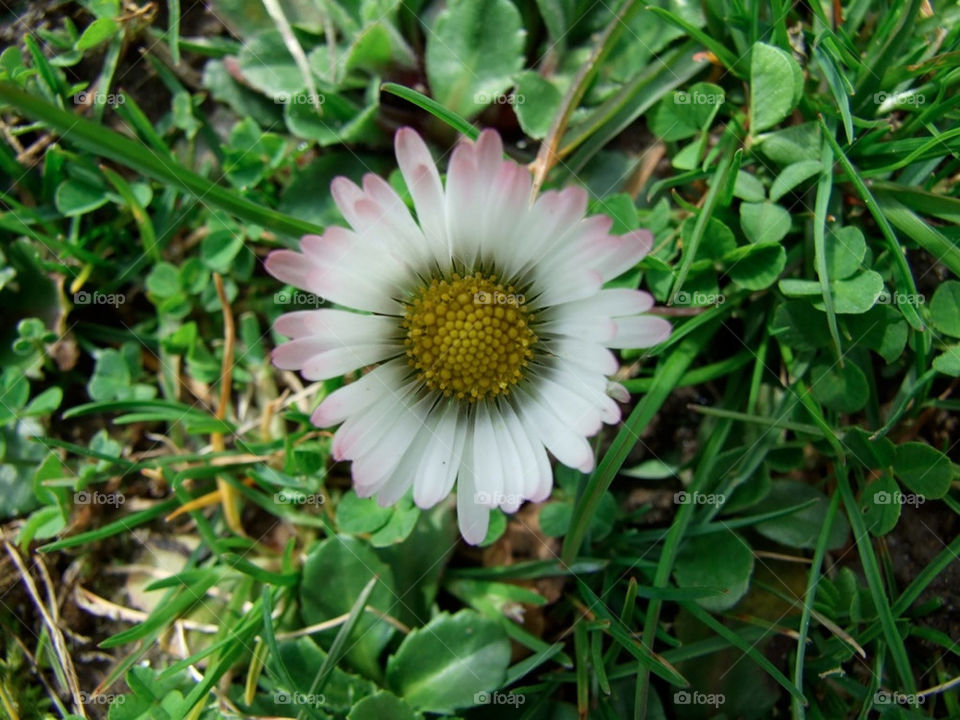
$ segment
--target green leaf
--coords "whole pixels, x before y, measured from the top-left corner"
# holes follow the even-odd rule
[[[879,303],[863,314],[848,315],[843,318],[843,323],[849,331],[849,336],[858,344],[862,344],[876,352],[889,364],[901,357],[908,339],[908,325],[902,313],[890,305]]]
[[[399,619],[410,626],[424,625],[432,615],[441,580],[449,558],[454,552],[458,535],[455,516],[442,504],[429,511],[421,512],[416,526],[408,538],[401,543],[376,549],[377,555],[391,567],[396,587],[403,588],[403,603],[396,609]]]
[[[754,134],[780,123],[795,107],[802,91],[802,70],[790,54],[778,47],[759,42],[753,45],[751,54],[750,77],[750,130]]]
[[[416,710],[440,713],[452,713],[455,709],[473,706],[475,694],[492,691],[502,685],[510,659],[510,643],[500,624],[471,610],[462,610],[453,616],[443,612],[424,627],[412,631],[403,641],[395,654],[387,662],[387,680],[390,687]]]
[[[449,109],[467,118],[474,116],[509,88],[513,77],[522,67],[525,36],[520,14],[510,0],[451,0],[437,17],[432,31],[427,34],[425,59],[428,80],[435,99]]]
[[[282,100],[304,89],[305,81],[284,42],[281,34],[278,30],[272,28],[263,30],[255,35],[246,39],[237,58],[238,70],[246,82],[264,94],[276,100]]]
[[[960,377],[960,344],[954,344],[945,348],[943,353],[934,358],[932,364],[934,369],[943,374],[955,377]]]
[[[55,203],[58,211],[67,217],[85,214],[105,205],[108,201],[108,196],[104,189],[71,178],[64,181],[58,186],[55,197]]]
[[[897,446],[893,466],[895,474],[905,485],[916,493],[928,499],[938,499],[944,497],[949,490],[954,473],[953,465],[946,455],[929,445],[921,442],[910,442]]]
[[[857,314],[866,312],[874,306],[883,293],[883,281],[881,275],[869,269],[849,280],[843,280],[832,283],[834,306],[836,314]]]
[[[831,341],[825,314],[813,307],[810,303],[797,300],[791,300],[780,305],[774,313],[771,332],[781,342],[790,347],[800,350],[818,350]],[[819,290],[818,286],[815,291]]]
[[[225,274],[229,272],[235,259],[244,246],[244,235],[224,228],[210,233],[201,241],[200,256],[205,265],[215,272]]]
[[[778,242],[767,242],[741,247],[723,256],[723,262],[726,266],[725,273],[734,281],[742,287],[748,290],[753,291],[764,289],[772,285],[778,279],[786,264],[786,253],[784,247]]]
[[[866,312],[880,300],[884,293],[883,280],[878,273],[868,270],[852,278],[831,283],[834,301],[834,309],[837,314],[861,314]],[[815,301],[814,306],[821,311],[824,307],[820,285],[817,281],[788,278],[779,282],[780,292],[789,297],[804,297]]]
[[[763,202],[766,199],[766,195],[763,183],[753,175],[740,169],[737,174],[734,187],[734,196],[748,202],[757,203]]]
[[[777,164],[785,166],[804,161],[815,161],[820,162],[821,148],[821,132],[818,124],[813,122],[807,122],[763,135],[758,140],[761,149],[765,155]]]
[[[24,410],[22,414],[26,416],[45,415],[54,411],[59,407],[63,397],[63,392],[61,388],[57,386],[53,386],[48,388],[32,399]]]
[[[345,67],[348,71],[358,69],[374,72],[387,66],[391,59],[390,35],[383,23],[374,23],[366,28],[354,38],[348,52]],[[327,48],[323,48],[323,52],[327,52]]]
[[[339,530],[348,533],[372,533],[386,525],[390,518],[392,511],[392,507],[381,507],[374,498],[360,498],[354,490],[350,490],[341,497],[336,509],[336,519]]]
[[[850,451],[853,457],[867,468],[874,469],[889,467],[893,462],[895,446],[888,438],[882,437],[870,440],[870,433],[862,428],[853,426],[844,436],[843,443]]]
[[[720,611],[734,606],[747,591],[753,570],[754,558],[751,549],[741,537],[732,531],[691,537],[685,540],[677,555],[673,572],[677,585],[682,588],[715,587],[725,589],[725,595],[700,598],[696,602],[707,610]]]
[[[397,502],[391,509],[391,514],[388,522],[371,536],[370,541],[374,547],[380,548],[402,543],[413,531],[420,516],[420,509],[407,497]]]
[[[931,322],[937,330],[952,337],[960,337],[960,282],[953,280],[948,280],[938,286],[930,303]]]
[[[277,656],[271,655],[267,662],[267,667],[282,677],[288,676],[295,686],[276,690],[272,696],[275,702],[289,710],[295,692],[306,696],[318,672],[329,655],[309,637],[303,637],[295,640],[279,643]],[[325,707],[335,712],[346,713],[357,701],[372,694],[377,688],[369,681],[334,667],[322,693]]]
[[[866,243],[862,232],[858,226],[846,226],[829,232],[825,238],[825,251],[828,274],[832,280],[843,280],[850,277],[860,268],[866,253]]]
[[[890,532],[896,525],[900,516],[902,504],[899,500],[899,487],[889,472],[884,472],[873,482],[866,486],[859,502],[867,529],[875,536],[881,536]]]
[[[774,480],[767,496],[752,508],[752,512],[762,513],[775,511],[801,505],[806,505],[792,513],[759,523],[754,526],[755,530],[768,538],[789,547],[811,549],[816,547],[817,541],[830,501],[821,491],[809,484],[790,480]],[[830,532],[827,549],[837,549],[845,544],[849,531],[849,526],[841,516],[836,518]]]
[[[146,287],[148,292],[157,298],[164,299],[181,293],[180,274],[176,266],[168,262],[162,261],[154,265],[146,279]]]
[[[515,93],[511,98],[513,102],[513,109],[524,132],[534,139],[544,139],[560,107],[562,100],[562,94],[555,84],[535,71],[526,71],[517,76]]]
[[[687,90],[667,94],[659,104],[651,119],[650,129],[660,139],[666,142],[681,140],[692,137],[702,130],[707,129],[725,100],[723,89],[711,83],[696,83]]]
[[[695,258],[696,261],[707,260],[712,264],[719,258],[730,252],[734,251],[737,246],[736,238],[732,230],[720,220],[715,218],[708,218]],[[681,238],[684,246],[689,247],[692,242],[697,221],[696,217],[691,216],[685,219],[681,226]]]
[[[305,624],[312,625],[349,613],[357,597],[373,576],[378,576],[379,580],[370,598],[370,606],[384,613],[393,614],[396,601],[393,577],[390,567],[381,562],[366,544],[355,538],[347,536],[336,536],[318,543],[310,553],[304,565],[300,593],[302,617]],[[377,678],[381,673],[379,655],[395,632],[390,624],[370,613],[366,613],[359,621],[345,657],[353,666],[370,677]],[[335,631],[328,631],[318,636],[322,644],[329,646],[335,635]]]
[[[101,17],[95,20],[86,28],[77,41],[75,45],[75,49],[82,51],[88,50],[109,39],[119,31],[120,27],[112,18]]]
[[[869,388],[866,377],[861,369],[854,363],[848,361],[842,367],[832,361],[821,360],[812,366],[810,373],[810,392],[816,400],[832,410],[849,413],[855,412],[864,408],[869,397]]]
[[[381,691],[359,701],[351,710],[347,716],[347,720],[416,720],[417,716],[409,705],[395,695],[386,691]]]
[[[770,200],[775,201],[808,179],[822,171],[822,163],[818,160],[802,160],[797,162],[787,165],[774,181],[770,189]]]
[[[552,43],[558,44],[563,41],[573,23],[577,17],[577,0],[536,0],[536,3],[547,30]]]
[[[378,132],[376,125],[377,105],[371,104],[363,108],[359,109],[339,96],[329,93],[324,96],[323,115],[310,103],[308,95],[304,90],[294,93],[284,105],[284,119],[290,132],[300,137],[316,141],[322,146],[326,146],[344,143],[375,140]]]
[[[87,385],[88,394],[94,401],[105,401],[128,398],[131,384],[133,379],[130,369],[123,355],[115,349],[107,348],[97,352],[95,370]]]
[[[741,226],[745,234],[750,241],[755,243],[768,242],[779,242],[789,231],[791,223],[791,217],[788,211],[781,206],[771,202],[753,203],[743,202],[740,207],[740,216]]]

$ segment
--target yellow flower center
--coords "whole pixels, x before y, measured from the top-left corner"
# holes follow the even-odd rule
[[[532,318],[524,304],[524,299],[513,287],[500,284],[495,275],[484,275],[478,272],[464,277],[455,272],[448,278],[436,278],[418,290],[408,302],[403,323],[408,360],[427,387],[438,390],[448,397],[473,401],[506,393],[523,378],[524,369],[532,355],[532,345],[538,340],[530,325]]]

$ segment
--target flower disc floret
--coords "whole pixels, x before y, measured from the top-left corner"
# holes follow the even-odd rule
[[[471,402],[508,393],[524,376],[524,370],[532,357],[537,337],[531,326],[533,318],[512,286],[504,286],[496,276],[477,273],[464,276],[454,272],[447,278],[436,278],[416,291],[407,305],[403,323],[407,358],[425,385],[450,397]]]

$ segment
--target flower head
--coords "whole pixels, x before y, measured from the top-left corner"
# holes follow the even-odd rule
[[[475,142],[462,141],[451,155],[445,187],[426,145],[412,129],[401,129],[394,139],[399,166],[414,203],[417,221],[389,184],[374,174],[365,175],[362,188],[342,177],[332,182],[332,195],[351,229],[331,226],[322,236],[305,235],[299,252],[284,249],[271,253],[265,266],[274,277],[352,310],[324,309],[288,313],[277,319],[275,329],[291,340],[275,349],[273,359],[278,368],[299,370],[308,381],[333,378],[371,364],[377,367],[323,399],[311,418],[318,427],[340,425],[333,439],[334,458],[351,461],[356,493],[392,505],[412,487],[415,503],[425,509],[444,499],[456,485],[459,522],[463,538],[476,545],[486,536],[490,508],[516,511],[523,500],[543,501],[551,494],[552,474],[547,449],[563,464],[588,473],[595,465],[588,439],[605,424],[621,420],[616,400],[626,401],[626,390],[608,379],[619,367],[611,348],[653,347],[670,336],[669,322],[646,313],[654,304],[650,294],[635,289],[604,289],[603,284],[633,267],[651,249],[652,237],[646,230],[610,236],[611,220],[603,215],[586,217],[587,193],[580,187],[545,192],[531,204],[531,177],[525,167],[504,158],[499,134],[486,129]]]

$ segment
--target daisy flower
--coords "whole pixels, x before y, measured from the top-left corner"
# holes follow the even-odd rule
[[[329,380],[366,366],[377,366],[323,399],[311,419],[319,427],[339,426],[331,445],[335,460],[350,460],[356,493],[390,506],[412,488],[415,504],[426,510],[446,498],[456,485],[459,526],[465,541],[476,545],[485,539],[492,507],[514,513],[524,500],[541,502],[550,496],[553,475],[547,451],[563,464],[587,473],[594,468],[594,454],[587,439],[622,417],[617,402],[629,400],[625,388],[608,380],[619,368],[611,348],[645,348],[664,342],[672,329],[665,319],[645,314],[654,304],[649,293],[630,289],[604,289],[604,284],[635,266],[651,249],[652,238],[647,229],[611,236],[611,219],[601,215],[586,217],[587,192],[578,186],[544,193],[531,203],[531,175],[525,167],[505,158],[498,133],[485,129],[475,142],[462,141],[451,154],[445,186],[426,145],[415,131],[404,127],[394,137],[398,163],[416,211],[416,220],[388,182],[373,174],[365,175],[362,188],[342,176],[333,181],[330,192],[350,228],[329,227],[324,234],[303,236],[299,249],[271,252],[265,266],[275,278],[346,308],[289,312],[276,320],[275,331],[291,340],[274,349],[273,362],[281,369],[298,370],[307,381]]]

